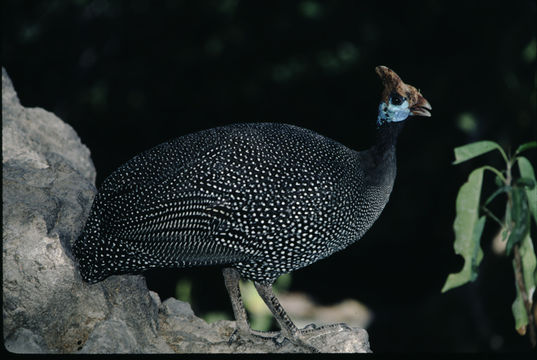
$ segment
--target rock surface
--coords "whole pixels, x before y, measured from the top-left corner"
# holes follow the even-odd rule
[[[6,71],[2,68],[3,229],[3,296],[4,344],[7,350],[16,353],[205,353],[305,352],[309,350],[286,341],[280,344],[270,341],[256,342],[240,338],[229,345],[228,341],[235,328],[233,321],[220,321],[210,324],[195,316],[188,304],[171,298],[161,303],[159,295],[148,290],[144,279],[141,275],[113,276],[95,285],[88,285],[81,280],[71,253],[71,245],[81,231],[95,194],[95,170],[88,150],[71,127],[51,113],[39,108],[26,108],[21,105]],[[364,329],[335,326],[312,336],[307,342],[322,352],[369,352],[368,334]]]

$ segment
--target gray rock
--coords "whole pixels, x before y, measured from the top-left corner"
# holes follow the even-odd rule
[[[22,106],[6,72],[2,68],[3,229],[3,327],[6,350],[18,353],[192,353],[197,352],[208,353],[305,352],[311,350],[286,341],[279,345],[270,340],[256,341],[238,338],[229,345],[228,341],[236,328],[233,321],[220,321],[210,324],[195,316],[189,304],[171,298],[162,302],[157,294],[148,290],[144,278],[138,275],[112,276],[97,284],[90,285],[82,281],[71,253],[71,245],[81,231],[95,194],[95,170],[88,150],[71,127],[51,113],[39,108],[30,109]],[[366,330],[334,325],[312,333],[307,342],[322,352],[351,352],[370,351]]]
[[[194,313],[191,308],[190,304],[180,301],[174,298],[169,298],[163,302],[160,307],[160,312],[166,316],[176,316],[181,318],[190,319],[194,317]]]
[[[307,340],[309,344],[325,353],[366,353],[371,352],[369,345],[368,332],[361,328],[353,328],[343,324],[322,325],[321,330],[326,329],[326,331],[313,332],[311,337]]]
[[[123,320],[114,320],[110,319],[102,322],[97,325],[79,353],[98,353],[102,354],[119,353],[139,353],[141,351],[135,338],[129,328]]]
[[[2,144],[3,161],[14,159],[24,162],[29,162],[34,168],[47,168],[49,154],[54,153],[59,155],[91,183],[95,183],[95,169],[90,157],[90,150],[81,143],[78,136],[72,127],[62,121],[53,114],[41,108],[26,108],[21,105],[6,71],[2,67],[2,109],[3,139],[10,139]]]
[[[33,333],[32,331],[25,328],[18,328],[15,332],[5,339],[5,346],[8,351],[15,353],[23,354],[34,353],[43,353],[43,349],[45,348],[44,341],[42,337]]]
[[[41,109],[27,109],[21,106],[7,74],[3,68],[2,75],[3,200],[3,298],[4,337],[16,345],[22,329],[26,329],[43,341],[33,342],[32,352],[70,352],[78,350],[87,340],[100,322],[115,317],[125,322],[135,336],[139,349],[151,349],[157,336],[157,321],[158,307],[149,294],[143,276],[112,277],[96,285],[89,285],[81,281],[70,251],[71,244],[81,231],[96,190],[94,186],[95,172],[88,150],[80,141],[73,129],[52,114]],[[14,345],[14,352],[21,348]]]

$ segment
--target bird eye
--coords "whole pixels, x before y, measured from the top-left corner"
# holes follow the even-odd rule
[[[392,94],[391,95],[391,103],[394,105],[401,105],[404,101],[406,99],[398,94],[394,93]]]

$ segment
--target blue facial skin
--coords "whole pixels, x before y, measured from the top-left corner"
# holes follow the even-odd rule
[[[392,100],[390,97],[389,105],[382,101],[379,105],[379,111],[377,121],[377,126],[379,127],[387,122],[398,122],[403,121],[408,118],[411,112],[409,108],[408,100],[405,99],[401,104],[397,105],[392,104]]]

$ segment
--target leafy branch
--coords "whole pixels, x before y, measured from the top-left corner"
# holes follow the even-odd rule
[[[460,188],[456,201],[456,217],[453,225],[455,234],[454,250],[456,254],[462,255],[465,262],[463,268],[460,272],[449,275],[442,290],[444,292],[475,280],[478,275],[478,267],[483,257],[480,241],[487,217],[499,224],[502,241],[506,241],[505,251],[507,256],[512,256],[516,291],[517,295],[511,307],[515,321],[515,328],[520,335],[525,335],[529,328],[529,337],[532,347],[536,348],[537,338],[536,331],[537,321],[534,317],[535,305],[533,298],[537,282],[536,257],[530,235],[531,217],[537,225],[537,183],[533,167],[527,158],[519,154],[537,146],[537,142],[533,141],[522,145],[516,150],[513,156],[508,155],[497,143],[490,141],[480,141],[456,148],[454,165],[461,163],[493,150],[498,150],[505,162],[506,168],[502,171],[488,165],[477,168],[471,172],[466,183]],[[480,207],[483,178],[486,169],[494,174],[497,188]],[[495,215],[487,206],[501,194],[506,194],[505,212],[503,219]],[[519,177],[514,178],[512,170],[516,163],[518,167]]]

